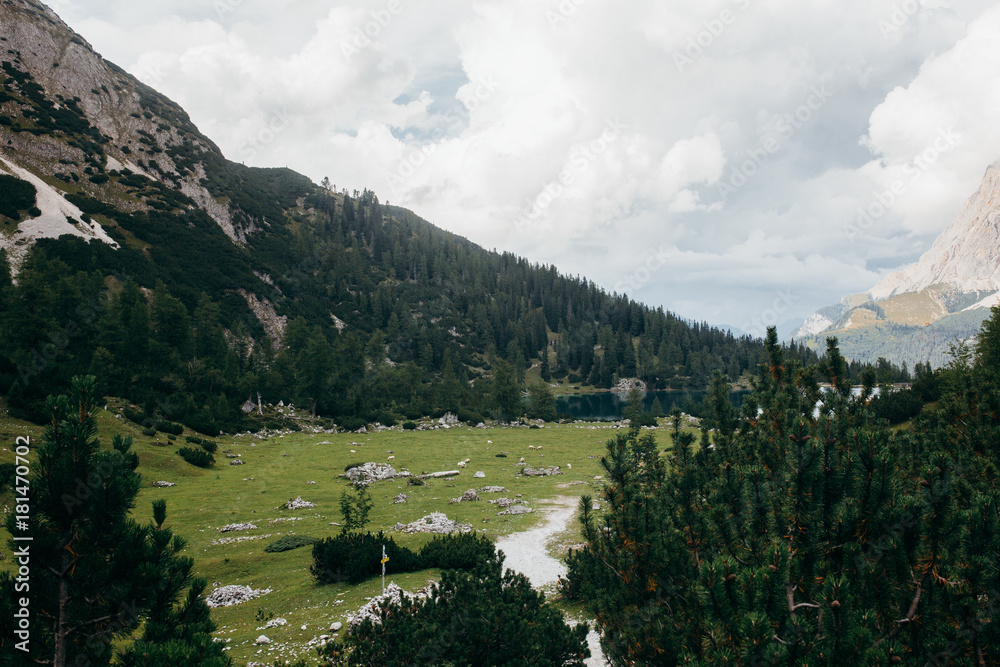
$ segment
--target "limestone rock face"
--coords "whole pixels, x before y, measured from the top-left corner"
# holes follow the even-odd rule
[[[979,189],[967,201],[954,219],[935,241],[931,248],[914,264],[901,271],[890,274],[868,292],[872,299],[878,301],[903,293],[915,293],[935,285],[945,285],[963,293],[1000,291],[1000,162],[996,162],[987,169]]]

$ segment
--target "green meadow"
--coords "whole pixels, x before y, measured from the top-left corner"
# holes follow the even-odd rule
[[[561,496],[597,495],[602,484],[599,460],[615,430],[607,424],[548,424],[541,428],[472,428],[462,425],[448,429],[357,434],[293,433],[262,439],[252,436],[215,438],[218,445],[213,468],[200,469],[183,461],[176,450],[187,445],[182,435],[171,441],[162,433],[147,438],[136,425],[102,410],[98,416],[102,446],[108,447],[113,433],[132,434],[144,485],[133,515],[141,522],[152,520],[151,501],[167,500],[167,527],[187,541],[186,554],[195,560],[195,572],[209,582],[206,594],[219,586],[239,584],[273,591],[242,605],[213,609],[212,614],[236,664],[255,662],[269,664],[277,658],[315,658],[312,645],[336,621],[346,623],[348,616],[381,591],[378,577],[355,586],[341,584],[318,586],[308,570],[312,562],[310,546],[281,553],[265,553],[264,547],[283,536],[300,535],[321,538],[338,534],[342,520],[339,499],[349,484],[341,475],[349,463],[384,462],[415,474],[459,469],[458,461],[471,460],[454,479],[428,479],[425,486],[408,486],[405,479],[376,482],[370,489],[374,505],[367,530],[383,530],[400,544],[417,550],[432,536],[397,532],[394,524],[413,522],[433,512],[444,512],[450,519],[469,524],[491,537],[526,530],[544,520],[545,501]],[[12,447],[16,436],[31,435],[37,445],[42,428],[5,418],[0,423],[3,461],[13,460]],[[394,575],[390,561],[386,578],[412,592],[439,576],[436,570]],[[526,515],[498,516],[500,509],[487,500],[503,496],[522,499],[536,511]],[[520,476],[520,458],[529,466],[560,466],[564,474],[546,477]],[[481,493],[479,502],[448,504],[467,490],[503,485],[506,493]],[[558,556],[580,538],[573,524],[554,548]],[[243,521],[255,524],[256,530],[220,533],[218,528]],[[284,503],[298,496],[316,506],[298,510],[284,509]],[[287,625],[261,630],[271,617],[288,619]],[[6,488],[0,498],[6,512],[11,507],[12,491]],[[656,431],[662,449],[669,440],[666,428]],[[231,465],[226,453],[238,454],[244,465]],[[151,483],[160,480],[176,483],[175,487],[155,488]],[[400,492],[410,497],[404,505],[392,503]],[[272,641],[264,647],[254,643],[262,633]],[[0,563],[0,567],[11,567],[9,558]],[[480,470],[486,478],[473,477]]]

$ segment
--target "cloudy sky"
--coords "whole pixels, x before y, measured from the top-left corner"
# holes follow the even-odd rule
[[[790,320],[873,286],[885,273],[917,259],[977,187],[986,166],[1000,158],[1000,4],[978,0],[522,0],[163,0],[52,0],[48,3],[102,54],[186,107],[196,124],[234,160],[257,166],[289,166],[318,181],[326,175],[339,188],[372,188],[380,197],[489,248],[513,251],[694,319],[756,331],[761,313]]]

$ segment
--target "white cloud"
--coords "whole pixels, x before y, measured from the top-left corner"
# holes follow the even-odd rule
[[[919,254],[974,189],[985,166],[1000,157],[1000,10],[984,0],[888,0],[803,3],[791,0],[713,0],[708,2],[509,0],[401,0],[394,15],[387,0],[355,0],[334,6],[315,0],[221,0],[220,4],[191,0],[147,4],[113,0],[61,0],[59,10],[98,50],[177,100],[232,159],[258,165],[288,165],[318,180],[327,175],[340,187],[374,189],[380,196],[489,247],[509,249],[613,288],[653,248],[674,248],[674,262],[629,293],[687,316],[737,325],[772,302],[776,290],[796,286],[798,315],[875,284],[882,272]],[[912,178],[915,159],[952,125],[963,138],[919,174],[878,221],[851,237],[850,224],[896,180]],[[358,33],[382,17],[369,46]]]

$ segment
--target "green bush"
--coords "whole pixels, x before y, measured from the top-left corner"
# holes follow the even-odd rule
[[[214,464],[215,461],[213,456],[204,450],[186,447],[178,450],[178,454],[187,462],[198,467],[207,468]]]
[[[485,423],[485,418],[479,413],[471,410],[463,409],[459,409],[456,416],[461,421],[466,423],[471,426],[474,426],[480,423]]]
[[[207,453],[214,454],[217,450],[217,443],[210,441],[206,440],[202,440],[199,444]]]
[[[324,584],[345,581],[355,584],[381,573],[382,546],[389,560],[386,564],[386,574],[398,574],[430,568],[470,570],[495,557],[496,553],[493,543],[486,537],[471,533],[433,537],[418,553],[397,545],[392,538],[381,532],[375,534],[369,533],[343,533],[335,537],[318,541],[313,546],[313,565],[310,570],[319,583]]]
[[[358,417],[342,417],[338,419],[339,425],[343,430],[351,432],[356,431],[367,425],[365,420]]]
[[[411,421],[407,421],[402,424],[402,428],[405,430],[415,430],[417,429],[417,425],[415,422]]]
[[[424,486],[427,484],[424,480],[417,477],[408,477],[407,480],[407,485],[412,486]]]
[[[129,407],[124,407],[121,414],[127,419],[138,425],[144,425],[144,424],[148,418],[144,412],[140,410],[135,410]]]
[[[36,200],[36,189],[31,183],[12,176],[0,174],[0,215],[17,220],[20,216],[21,211],[35,210]]]
[[[155,428],[160,431],[175,435],[183,435],[183,425],[165,420],[161,420],[156,422]]]
[[[107,182],[111,179],[107,174],[99,173],[99,174],[90,175],[89,179],[92,183],[97,184],[102,184]]]
[[[295,549],[304,546],[311,545],[319,541],[316,537],[291,535],[280,538],[268,544],[264,550],[267,553],[279,553]]]
[[[359,467],[365,464],[361,462],[354,462],[356,463],[351,463],[345,466],[344,471],[346,472],[353,468]]]
[[[386,574],[395,574],[415,571],[423,569],[419,555],[408,549],[397,545],[391,537],[386,537],[382,531],[377,534],[367,533],[343,533],[334,537],[324,539],[314,544],[312,553],[314,561],[310,571],[319,583],[326,584],[346,581],[355,584],[382,573],[381,561],[383,545],[388,559],[386,566]]]
[[[420,550],[420,556],[425,568],[429,568],[469,570],[473,569],[478,565],[494,557],[496,553],[494,543],[486,536],[473,533],[460,533],[448,535],[437,535]]]
[[[155,437],[158,431],[154,428],[143,428],[142,431],[143,435],[147,436],[148,437]]]
[[[168,441],[174,441],[176,440],[176,436],[172,434],[168,434],[167,437]]]
[[[203,441],[200,437],[194,436],[186,436],[185,438],[186,442],[193,444],[201,445]]]

